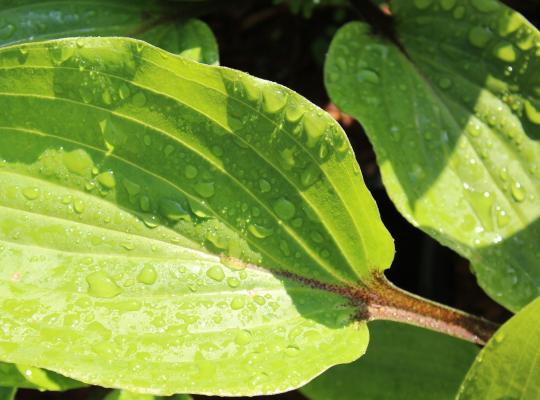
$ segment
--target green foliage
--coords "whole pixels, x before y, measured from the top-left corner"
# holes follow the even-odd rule
[[[524,308],[500,328],[484,349],[480,352],[471,368],[467,374],[457,397],[458,400],[495,399],[515,399],[532,400],[540,398],[540,297]]]
[[[67,37],[94,36],[127,36],[139,38],[173,53],[179,54],[207,64],[217,64],[218,60],[217,44],[214,35],[204,22],[194,19],[184,19],[197,11],[197,4],[191,2],[172,6],[160,1],[130,0],[109,1],[99,0],[39,0],[11,0],[0,5],[0,21],[4,24],[0,28],[0,45]]]
[[[424,329],[387,321],[376,321],[369,324],[371,340],[366,355],[353,363],[334,367],[301,389],[304,394],[312,400],[353,400],[362,399],[395,400],[436,400],[453,399],[466,372],[479,350],[472,344]]]
[[[494,299],[512,310],[518,310],[540,294],[540,269],[538,248],[540,204],[540,82],[538,49],[540,38],[538,31],[519,14],[493,0],[422,1],[394,0],[391,4],[399,46],[370,32],[370,27],[360,22],[352,22],[342,27],[333,39],[325,66],[325,82],[332,100],[344,111],[358,118],[374,146],[386,189],[399,210],[410,222],[469,259],[480,284]]]
[[[332,365],[357,359],[368,345],[366,324],[354,318],[359,310],[346,298],[320,289],[321,285],[369,284],[372,273],[390,266],[394,244],[379,218],[377,208],[365,186],[346,137],[335,121],[297,94],[285,88],[230,69],[201,65],[131,39],[80,38],[0,48],[0,105],[11,112],[0,115],[0,174],[4,191],[0,192],[1,290],[2,313],[0,319],[6,333],[0,346],[0,359],[46,368],[88,383],[158,394],[187,393],[238,394],[272,393],[297,387]]]
[[[29,366],[9,364],[0,362],[0,386],[4,386],[52,391],[61,391],[86,386],[86,385],[68,378],[62,376],[56,373]]]
[[[0,385],[0,400],[14,400],[17,390],[16,388],[6,387],[1,387]]]

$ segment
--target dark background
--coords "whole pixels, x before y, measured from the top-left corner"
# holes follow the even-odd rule
[[[323,6],[315,9],[310,18],[294,14],[286,4],[274,5],[272,0],[264,1],[218,1],[218,9],[201,17],[211,27],[218,41],[221,65],[241,70],[262,78],[280,83],[296,91],[314,103],[330,112],[342,125],[351,141],[367,185],[378,205],[383,221],[395,240],[396,254],[392,266],[386,273],[389,279],[400,287],[417,294],[498,322],[504,322],[511,314],[493,301],[478,287],[474,276],[469,270],[468,262],[449,249],[441,245],[407,222],[397,211],[384,190],[372,148],[361,126],[349,117],[342,114],[330,103],[323,84],[323,61],[332,36],[339,27],[349,20],[364,20],[375,26],[383,35],[392,35],[391,18],[387,17],[367,0],[350,1],[351,6]],[[108,391],[98,388],[72,390],[64,394],[51,392],[43,393],[27,390],[19,390],[16,399],[29,400],[38,398],[43,400],[78,399],[101,399]],[[540,0],[504,0],[506,4],[524,14],[536,27],[540,24]],[[305,399],[296,391],[276,396],[261,396],[252,399]],[[197,399],[211,399],[205,396],[193,396]]]

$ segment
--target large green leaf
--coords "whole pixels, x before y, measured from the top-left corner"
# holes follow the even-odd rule
[[[9,364],[0,362],[0,386],[5,386],[52,391],[62,391],[85,386],[84,384],[65,377],[56,373],[29,366]]]
[[[17,390],[16,388],[8,387],[1,387],[0,385],[0,400],[13,400],[15,397]]]
[[[522,16],[493,0],[414,0],[391,1],[400,47],[371,33],[365,24],[358,22],[349,23],[339,30],[332,42],[325,66],[325,83],[332,99],[341,108],[359,119],[374,146],[386,189],[399,210],[409,221],[470,260],[481,286],[496,300],[512,310],[517,310],[540,293],[540,267],[538,250],[540,203],[540,145],[538,141],[540,137],[540,34]]]
[[[540,297],[528,305],[501,327],[480,353],[466,376],[457,397],[458,400],[494,399],[510,399],[535,400],[540,398]]]
[[[393,242],[364,183],[349,144],[340,126],[327,114],[287,88],[230,69],[199,64],[132,39],[78,38],[0,48],[0,123],[0,360],[50,369],[83,382],[153,394],[210,393],[223,395],[272,393],[297,388],[333,364],[353,361],[364,353],[368,339],[366,324],[359,319],[362,304],[351,302],[347,286],[371,285],[373,274],[388,268],[393,256]]]
[[[436,400],[453,399],[461,382],[478,351],[476,346],[464,341],[420,328],[387,321],[377,321],[369,324],[370,334],[370,345],[365,356],[351,364],[334,367],[302,388],[301,391],[312,400],[353,400],[362,399],[395,400]]]
[[[114,1],[96,0],[10,0],[0,4],[0,46],[24,42],[79,36],[128,36],[142,39],[166,50],[209,64],[216,64],[218,60],[218,52],[216,40],[212,32],[206,24],[196,19],[185,19],[203,7],[195,2],[186,2],[182,4],[171,5],[155,0],[120,0]]]

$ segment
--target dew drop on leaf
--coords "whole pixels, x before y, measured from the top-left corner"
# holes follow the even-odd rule
[[[26,198],[29,200],[34,200],[38,198],[40,193],[40,191],[38,188],[34,187],[27,187],[23,189],[22,192],[25,198]]]
[[[148,285],[151,285],[155,283],[157,279],[157,273],[154,267],[150,265],[145,265],[141,270],[137,276],[137,280],[140,284],[141,283]]]
[[[114,175],[112,171],[106,171],[96,176],[97,181],[103,186],[108,189],[113,189],[116,185],[116,181]]]
[[[216,265],[210,268],[206,271],[206,275],[210,278],[215,281],[221,282],[225,278],[225,274],[223,270],[220,266]]]
[[[88,289],[88,293],[92,296],[102,298],[112,298],[117,296],[123,291],[117,284],[112,277],[110,277],[107,273],[100,271],[89,274],[86,278],[86,280],[89,286]]]
[[[288,200],[284,198],[280,198],[274,203],[273,208],[278,217],[285,221],[289,220],[294,217],[296,210],[294,204]]]
[[[257,224],[253,224],[249,225],[248,230],[252,235],[258,238],[264,238],[268,237],[273,234],[273,229],[265,227],[261,225]]]

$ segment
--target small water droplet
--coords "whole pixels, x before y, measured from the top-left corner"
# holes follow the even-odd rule
[[[227,278],[227,283],[229,287],[234,288],[238,287],[240,283],[241,282],[237,279],[233,277],[229,277],[231,278]]]
[[[491,39],[493,35],[489,29],[484,27],[477,26],[472,28],[469,32],[468,37],[469,42],[474,46],[478,48],[484,48]]]
[[[300,179],[301,183],[304,188],[307,188],[314,184],[319,178],[320,174],[319,167],[315,164],[310,164],[302,171]]]
[[[240,296],[236,296],[231,302],[230,305],[231,309],[236,310],[238,310],[244,307],[245,303],[245,298]]]
[[[367,69],[363,69],[365,70],[360,70],[356,75],[356,79],[361,83],[366,83],[375,84],[379,83],[380,79],[378,74],[374,71]]]
[[[137,92],[139,93],[134,94],[131,100],[132,104],[137,107],[143,107],[146,103],[146,96],[141,92]]]
[[[239,345],[246,345],[251,342],[252,336],[251,332],[247,330],[239,330],[235,338],[235,343]]]
[[[75,199],[73,202],[73,207],[74,211],[80,214],[84,211],[85,207],[83,202],[79,199]]]
[[[514,62],[517,57],[517,51],[513,45],[508,42],[504,41],[499,43],[493,48],[493,52],[494,56],[501,60],[505,62]]]
[[[266,193],[270,191],[271,189],[271,185],[268,181],[264,179],[260,179],[259,182],[259,188],[262,193]]]
[[[514,181],[511,188],[511,193],[514,200],[518,202],[522,202],[525,198],[525,191],[524,189],[519,182],[515,181]]]

